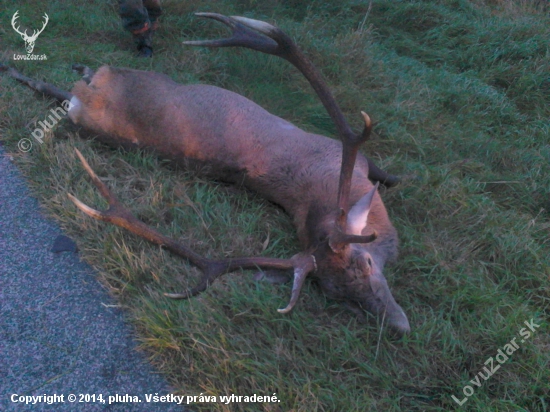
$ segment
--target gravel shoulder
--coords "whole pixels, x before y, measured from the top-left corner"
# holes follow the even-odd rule
[[[145,394],[165,395],[170,393],[170,387],[137,350],[131,325],[125,323],[124,314],[96,279],[93,268],[80,261],[78,254],[71,252],[51,253],[54,240],[63,233],[53,221],[43,216],[36,200],[31,197],[22,177],[0,145],[0,410],[44,410],[175,411],[186,410],[174,403],[146,403]],[[64,395],[64,403],[27,405],[12,402],[11,398],[13,394],[22,395]],[[69,394],[103,395],[106,403],[70,403],[67,398]],[[109,406],[108,396],[137,396],[142,403],[115,402]]]

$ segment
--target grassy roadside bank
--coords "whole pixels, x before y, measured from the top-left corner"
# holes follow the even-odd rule
[[[474,411],[545,411],[550,407],[549,337],[550,223],[550,20],[547,10],[530,1],[373,1],[310,2],[218,1],[202,4],[196,1],[166,1],[162,25],[155,39],[156,55],[150,62],[134,58],[132,41],[120,26],[114,2],[0,1],[0,59],[27,74],[68,89],[79,78],[70,72],[72,62],[96,68],[103,64],[163,72],[181,83],[210,83],[238,92],[304,129],[333,136],[331,121],[303,78],[283,61],[246,51],[191,49],[180,44],[182,40],[215,37],[225,32],[220,27],[192,17],[193,10],[245,15],[274,22],[292,35],[324,73],[351,123],[358,126],[358,110],[366,110],[376,122],[374,139],[364,149],[385,168],[403,178],[402,184],[382,196],[401,238],[400,258],[385,272],[395,297],[410,317],[413,333],[398,343],[379,335],[375,323],[363,324],[337,304],[325,298],[309,283],[292,315],[282,316],[275,311],[287,301],[290,287],[255,283],[248,274],[228,275],[196,299],[175,302],[162,297],[164,291],[180,290],[199,278],[195,269],[121,230],[92,221],[79,213],[65,195],[69,192],[92,206],[104,205],[73,154],[76,146],[98,173],[139,218],[210,256],[253,255],[289,257],[298,250],[291,222],[278,208],[255,196],[181,171],[174,171],[150,155],[120,152],[80,138],[65,120],[26,154],[16,148],[47,115],[51,105],[9,79],[0,76],[0,137],[46,209],[79,244],[83,258],[98,269],[101,279],[120,300],[138,329],[142,347],[183,395],[277,395],[280,404],[196,404],[196,410],[331,411],[399,410],[444,411],[459,408],[452,396],[462,401],[466,384],[474,389],[461,408]],[[38,40],[35,52],[48,55],[47,62],[13,62],[13,53],[23,53],[23,42],[8,24],[16,9],[30,26],[47,11],[51,21]],[[509,343],[532,318],[539,326],[489,379],[471,383],[490,357]]]

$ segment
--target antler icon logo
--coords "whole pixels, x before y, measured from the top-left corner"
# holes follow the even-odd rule
[[[16,11],[11,21],[13,29],[22,37],[26,44],[26,49],[28,54],[32,53],[34,48],[36,39],[42,32],[45,28],[49,20],[48,14],[44,13],[45,20],[41,29],[39,30],[34,30],[31,36],[27,35],[27,29],[23,32],[19,31],[19,26],[16,27],[16,21],[18,17],[18,11]]]

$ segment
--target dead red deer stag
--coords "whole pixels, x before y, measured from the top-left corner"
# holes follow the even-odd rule
[[[111,206],[107,211],[96,211],[69,195],[78,208],[90,216],[122,227],[184,258],[202,270],[203,276],[198,285],[185,293],[165,295],[175,298],[187,298],[203,291],[220,275],[240,269],[295,270],[290,302],[280,313],[289,312],[294,306],[307,275],[315,279],[328,297],[345,302],[355,311],[366,309],[387,322],[391,330],[400,335],[409,332],[410,326],[404,311],[394,300],[382,271],[386,262],[397,255],[398,238],[375,185],[369,179],[391,185],[397,180],[379,169],[357,150],[369,136],[372,126],[369,116],[363,112],[364,130],[358,134],[353,132],[320,74],[289,37],[278,28],[267,23],[242,17],[229,17],[213,13],[196,13],[200,16],[217,20],[232,28],[233,37],[217,40],[184,42],[189,45],[213,47],[239,46],[282,57],[299,69],[309,81],[336,125],[341,142],[304,131],[265,110],[243,96],[214,86],[177,84],[163,74],[103,66],[95,73],[83,66],[76,67],[85,77],[68,93],[46,83],[34,81],[11,69],[5,69],[15,78],[35,89],[61,101],[72,100],[69,115],[73,122],[94,133],[101,140],[112,145],[153,149],[161,156],[186,165],[190,162],[208,166],[209,175],[221,180],[240,183],[283,207],[294,220],[302,251],[289,259],[258,257],[212,260],[199,255],[188,247],[163,235],[135,218],[95,174],[79,152],[78,155],[93,182]]]

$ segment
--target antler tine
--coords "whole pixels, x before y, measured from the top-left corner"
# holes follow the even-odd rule
[[[111,191],[98,177],[78,149],[75,149],[77,155],[94,184],[110,205],[107,211],[98,211],[88,206],[70,194],[67,195],[79,209],[92,218],[110,223],[123,228],[153,243],[166,248],[171,252],[186,259],[192,264],[196,266],[204,273],[198,285],[186,292],[173,294],[167,292],[165,296],[177,299],[184,299],[197,295],[206,289],[215,279],[224,274],[240,269],[272,268],[284,270],[294,268],[295,280],[291,298],[291,302],[284,313],[288,312],[296,302],[302,285],[307,275],[316,269],[315,258],[307,253],[300,253],[289,259],[284,259],[257,257],[243,257],[218,260],[214,260],[203,257],[186,246],[169,237],[164,235],[137,219],[122,205]]]
[[[244,17],[236,16],[229,17],[214,13],[195,13],[200,17],[210,18],[221,22],[232,28],[233,36],[229,38],[218,40],[184,42],[189,45],[213,47],[223,47],[240,46],[281,57],[293,64],[306,78],[317,94],[337,128],[342,144],[342,161],[338,193],[337,207],[342,213],[342,218],[337,221],[337,229],[343,233],[345,232],[345,220],[348,210],[349,196],[353,171],[359,146],[367,140],[373,127],[369,116],[361,111],[365,125],[363,132],[359,134],[354,134],[321,74],[287,34],[278,28],[265,22]]]
[[[301,260],[301,263],[297,266],[295,266],[293,286],[290,300],[288,305],[283,309],[278,309],[279,313],[285,314],[291,311],[294,307],[297,302],[300,293],[308,273],[317,269],[316,265],[316,261],[313,255],[309,256],[305,255],[296,255],[295,258]]]
[[[240,23],[235,18],[226,16],[216,13],[195,13],[195,15],[216,20],[221,22],[231,28],[233,32],[233,36],[229,38],[215,40],[193,41],[184,41],[183,44],[195,46],[214,47],[244,47],[253,49],[268,54],[276,54],[278,46],[277,42],[264,36]]]
[[[98,177],[90,166],[87,161],[79,150],[75,148],[75,151],[84,168],[91,178],[94,184],[98,189],[103,197],[107,200],[110,206],[115,207],[120,205],[119,201],[113,193],[109,189]]]

